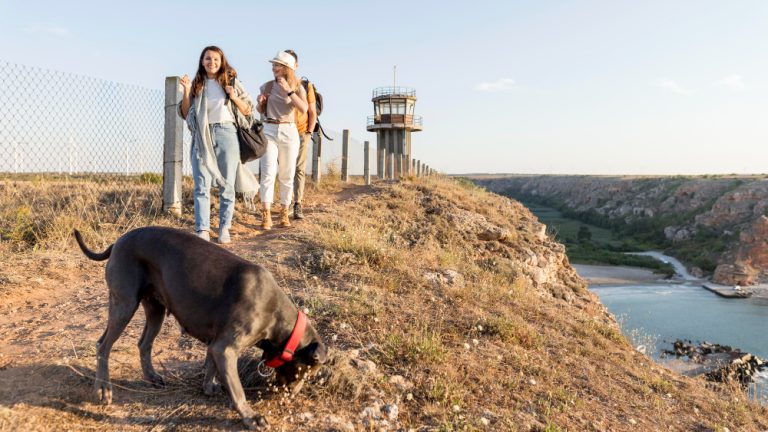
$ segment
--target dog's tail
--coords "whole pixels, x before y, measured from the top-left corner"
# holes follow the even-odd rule
[[[92,260],[98,261],[102,261],[107,259],[110,257],[113,245],[110,245],[104,252],[98,253],[92,251],[85,245],[81,235],[79,231],[76,228],[74,231],[74,235],[79,246],[82,251],[86,256]]]

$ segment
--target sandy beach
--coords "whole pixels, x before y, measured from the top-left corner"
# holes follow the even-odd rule
[[[587,265],[585,264],[572,264],[578,274],[587,281],[590,286],[611,285],[642,283],[651,283],[662,282],[665,280],[663,276],[647,269],[635,267],[620,266]]]

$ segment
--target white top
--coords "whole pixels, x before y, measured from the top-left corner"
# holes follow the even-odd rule
[[[216,79],[206,79],[206,85],[205,89],[207,101],[207,115],[209,124],[229,122],[234,123],[234,119],[231,111],[227,105],[229,101],[225,92]]]

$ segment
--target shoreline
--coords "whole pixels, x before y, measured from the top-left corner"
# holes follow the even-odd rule
[[[656,283],[671,283],[672,279],[665,279],[663,275],[655,273],[651,270],[645,268],[625,266],[597,265],[585,264],[572,264],[577,273],[581,278],[585,279],[590,287],[600,286],[641,284]]]

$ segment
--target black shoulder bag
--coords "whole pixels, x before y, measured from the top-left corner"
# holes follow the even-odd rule
[[[238,108],[230,98],[235,119],[240,152],[240,159],[242,164],[260,158],[266,152],[267,144],[267,140],[263,132],[263,124],[259,119],[255,119],[249,128],[240,126],[236,120]],[[232,82],[234,88],[234,78]]]

